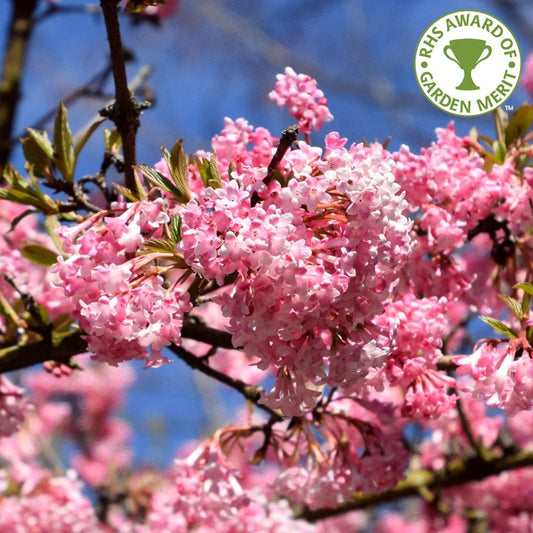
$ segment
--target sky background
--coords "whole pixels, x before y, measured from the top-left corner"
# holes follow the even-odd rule
[[[492,117],[463,118],[450,116],[427,101],[417,85],[413,69],[413,56],[419,37],[435,19],[457,9],[478,9],[496,16],[510,28],[520,44],[523,62],[533,45],[533,3],[526,0],[508,1],[354,0],[181,0],[178,10],[158,28],[148,23],[133,25],[129,16],[121,17],[124,45],[134,56],[127,69],[130,80],[147,64],[153,68],[148,83],[156,98],[155,105],[142,115],[138,139],[138,161],[152,165],[160,159],[160,146],[170,146],[182,136],[187,152],[209,148],[210,139],[221,130],[224,117],[245,117],[252,125],[266,127],[276,137],[294,120],[266,97],[275,84],[275,75],[289,65],[316,78],[336,119],[311,139],[320,146],[327,131],[338,131],[351,142],[391,138],[390,148],[394,150],[406,143],[415,152],[434,141],[434,130],[454,121],[459,134],[467,134],[474,124],[484,133],[493,134]],[[124,413],[136,431],[135,447],[139,461],[169,464],[178,445],[201,434],[243,403],[240,398],[191,373],[181,362],[177,361],[161,370],[139,371],[135,387],[130,391]],[[85,12],[73,12],[43,18],[35,28],[27,60],[16,130],[18,136],[86,82],[108,64],[108,48],[102,16]],[[73,133],[81,129],[103,106],[112,93],[111,82],[103,86],[108,98],[85,97],[68,106]],[[102,158],[102,133],[97,132],[85,151],[79,166],[80,175],[97,172]],[[0,0],[0,40],[5,36],[11,1]],[[524,91],[519,87],[506,103],[516,107],[527,99]],[[61,0],[58,5],[95,7],[97,3]],[[20,149],[14,151],[12,160],[17,169],[24,167]],[[43,0],[41,12],[48,6]]]

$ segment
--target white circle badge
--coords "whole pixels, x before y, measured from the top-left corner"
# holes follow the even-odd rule
[[[514,36],[507,26],[492,15],[477,10],[462,10],[449,13],[434,21],[425,31],[419,41],[415,52],[414,67],[417,80],[420,87],[427,99],[442,110],[457,116],[475,116],[487,113],[501,106],[509,98],[519,82],[521,70],[521,56],[518,44]]]

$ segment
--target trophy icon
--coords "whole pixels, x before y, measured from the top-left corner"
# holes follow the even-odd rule
[[[461,39],[450,40],[450,44],[444,47],[444,55],[449,59],[455,62],[464,72],[464,77],[462,82],[455,88],[459,90],[475,90],[480,88],[474,82],[472,78],[472,72],[478,64],[486,59],[491,55],[492,49],[484,40],[478,39],[465,38]],[[484,55],[485,51],[489,52]]]

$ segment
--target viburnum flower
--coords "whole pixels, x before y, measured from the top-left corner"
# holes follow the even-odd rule
[[[174,482],[168,489],[154,494],[146,520],[146,524],[132,530],[138,533],[147,533],[151,531],[169,531],[185,533],[192,530],[204,533],[212,532],[249,531],[282,533],[289,530],[301,533],[312,533],[316,528],[302,520],[295,519],[286,501],[274,501],[258,489],[247,490],[241,483],[239,473],[236,469],[230,466],[217,444],[215,436],[199,446],[185,458],[176,460],[173,470]]]
[[[319,131],[322,127],[324,123],[334,119],[327,106],[327,100],[324,96],[324,94],[317,86],[316,80],[305,74],[298,74],[290,67],[286,67],[284,74],[278,74],[275,89],[269,93],[269,98],[276,102],[280,107],[285,106],[289,106],[289,113],[298,120],[298,125],[299,129],[302,133],[309,134],[312,129]]]
[[[0,375],[0,437],[6,437],[17,431],[24,420],[28,412],[32,411],[32,405],[27,398],[23,396],[23,389],[11,383],[7,377]]]
[[[314,406],[320,393],[317,389],[320,385],[345,386],[361,383],[370,367],[384,363],[388,341],[371,322],[372,317],[380,313],[390,285],[410,254],[410,222],[405,215],[406,204],[392,173],[393,161],[380,146],[354,145],[348,149],[336,133],[326,137],[326,151],[321,159],[321,149],[312,148],[302,142],[284,158],[283,171],[287,176],[287,185],[272,182],[267,191],[259,192],[264,201],[251,206],[251,192],[262,179],[253,177],[259,170],[243,167],[243,174],[233,173],[230,180],[217,189],[207,188],[202,197],[193,199],[180,211],[182,238],[176,248],[194,272],[221,285],[228,276],[238,274],[234,287],[215,298],[230,321],[228,325],[235,346],[243,346],[246,353],[259,359],[257,365],[262,369],[278,367],[276,386],[264,399],[290,415]]]
[[[461,388],[474,396],[485,400],[489,406],[501,407],[511,416],[522,410],[533,410],[533,360],[531,356],[532,350],[523,331],[518,338],[507,340],[492,339],[479,342],[477,347],[472,355],[459,357],[455,361],[458,365],[457,376],[470,376],[471,380],[460,381]]]
[[[4,531],[16,532],[21,531],[36,531],[41,532],[50,531],[80,533],[93,533],[101,530],[95,511],[89,499],[82,492],[82,485],[77,478],[74,471],[70,470],[63,476],[54,476],[50,475],[40,480],[39,484],[23,494],[5,495],[0,498],[0,528]]]
[[[392,336],[393,342],[391,351],[383,368],[368,382],[379,388],[380,381],[385,380],[389,386],[399,386],[405,395],[401,411],[402,416],[413,418],[437,418],[455,405],[457,395],[447,393],[455,384],[455,379],[438,371],[436,365],[442,354],[441,349],[442,339],[450,328],[446,315],[448,303],[446,298],[417,298],[410,292],[398,300],[386,302],[384,313],[376,318],[376,323],[383,328],[393,332]]]
[[[135,358],[147,360],[147,366],[157,365],[168,361],[161,353],[162,348],[173,342],[180,343],[183,316],[191,307],[188,296],[176,287],[166,287],[164,278],[155,270],[149,267],[150,262],[165,256],[158,253],[136,256],[135,251],[150,237],[161,235],[163,226],[170,220],[168,213],[163,210],[163,198],[152,201],[145,201],[116,208],[116,216],[104,216],[101,212],[78,226],[70,228],[62,227],[60,231],[65,252],[72,254],[67,259],[59,258],[58,263],[52,269],[56,276],[55,286],[62,289],[75,308],[73,316],[79,320],[80,327],[87,333],[88,348],[95,358],[116,366],[120,362]],[[151,355],[146,351],[150,347]]]

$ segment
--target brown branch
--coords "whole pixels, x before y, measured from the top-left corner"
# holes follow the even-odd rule
[[[265,178],[263,180],[264,185],[268,186],[273,179],[278,166],[286,153],[297,139],[298,133],[298,128],[296,125],[292,125],[282,132],[282,137],[281,137],[276,151],[269,164]],[[255,190],[251,198],[251,206],[254,206],[261,200],[258,194]]]
[[[461,485],[469,482],[480,481],[486,478],[506,471],[529,466],[533,466],[533,451],[529,450],[501,457],[493,457],[487,460],[481,460],[477,457],[451,463],[444,468],[436,471],[426,470],[417,470],[409,473],[406,480],[399,483],[395,488],[381,493],[360,495],[332,509],[318,509],[312,510],[304,506],[296,510],[295,514],[297,518],[303,518],[312,522],[330,517],[337,516],[351,511],[368,508],[383,503],[389,503],[409,497],[419,496],[422,491],[432,491]]]
[[[125,66],[125,56],[122,44],[118,15],[118,0],[99,0],[103,12],[107,35],[109,43],[115,88],[115,102],[111,107],[102,111],[102,116],[108,116],[116,125],[122,139],[125,165],[125,184],[131,191],[136,191],[136,185],[134,173],[134,167],[136,163],[136,134],[140,123],[139,118],[142,108],[137,104],[134,95],[129,91]]]
[[[252,386],[240,380],[231,378],[231,377],[209,366],[203,359],[196,356],[192,353],[180,346],[172,345],[170,348],[172,352],[193,369],[197,370],[219,382],[224,384],[243,395],[246,399],[270,415],[276,421],[281,421],[282,418],[278,412],[265,405],[258,403],[261,396],[261,388],[256,386]]]
[[[3,168],[8,162],[12,146],[12,135],[18,102],[21,96],[20,86],[26,55],[34,24],[32,19],[38,0],[12,0],[12,16],[9,27],[3,66],[0,83],[0,177]]]
[[[87,352],[87,342],[82,338],[83,332],[77,330],[51,342],[40,340],[29,344],[9,346],[4,348],[0,348],[0,374],[3,373],[22,369],[51,360],[61,362],[67,362],[71,357]],[[198,322],[186,321],[182,329],[182,337],[206,343],[219,348],[234,349],[231,340],[231,334],[202,324]]]

